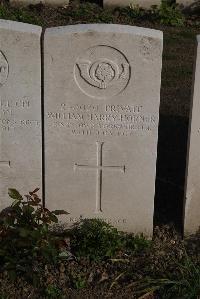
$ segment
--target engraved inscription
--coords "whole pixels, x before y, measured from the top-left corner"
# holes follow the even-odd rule
[[[102,203],[101,205],[102,199],[102,172],[105,170],[121,171],[121,172],[125,173],[125,165],[123,166],[104,166],[103,163],[102,158],[103,142],[96,142],[97,150],[97,164],[93,166],[94,165],[80,165],[75,163],[74,168],[75,172],[77,169],[90,170],[96,170],[96,174],[97,178],[96,183],[96,206],[95,213],[101,213],[102,211]]]
[[[116,105],[108,103],[107,104],[89,105],[75,105],[68,106],[64,103],[61,103],[60,109],[53,111],[48,111],[46,115],[48,120],[49,126],[61,130],[66,130],[67,133],[72,136],[97,136],[121,137],[125,138],[133,135],[139,132],[145,132],[147,133],[156,130],[158,125],[158,117],[149,113],[145,113],[144,107],[139,105]]]
[[[8,76],[9,70],[9,66],[6,58],[2,52],[0,50],[0,86],[2,86],[6,81]]]
[[[123,91],[126,87],[129,81],[130,77],[130,66],[128,61],[122,53],[116,49],[105,45],[100,45],[87,49],[83,55],[79,57],[75,65],[74,72],[75,80],[80,89],[87,95],[91,97],[99,98],[100,99],[112,97],[118,94]]]
[[[31,108],[31,103],[29,99],[27,98],[20,99],[16,100],[6,100],[1,98],[1,95],[0,98],[0,131],[3,131],[4,133],[11,132],[14,130],[28,129],[35,128],[40,128],[41,124],[40,120],[26,118],[26,115],[28,115]],[[19,119],[20,113],[22,111],[23,119]]]

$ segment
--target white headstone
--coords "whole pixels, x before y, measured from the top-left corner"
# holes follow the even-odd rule
[[[160,93],[162,50],[162,32],[154,30],[120,25],[94,25],[79,25],[47,29],[44,42],[45,64],[45,137],[46,163],[46,203],[48,208],[52,209],[63,208],[71,214],[62,221],[75,222],[80,218],[101,218],[122,230],[136,232],[152,233],[153,221],[155,180],[157,149],[157,139]]]
[[[41,157],[42,153],[41,144],[41,57],[40,42],[41,28],[37,26],[9,21],[0,20],[0,110],[1,114],[0,125],[0,210],[5,207],[10,203],[7,196],[8,188],[17,188],[23,195],[37,187],[41,187]]]
[[[193,92],[193,98],[191,106],[191,111],[189,132],[188,143],[188,155],[187,168],[186,179],[185,202],[185,224],[184,226],[185,234],[192,233],[196,232],[200,226],[200,116],[199,118],[200,112],[200,58],[200,35],[197,38],[197,51],[196,62],[194,87]]]
[[[158,7],[161,3],[161,0],[103,0],[103,5],[105,8],[123,7],[127,7],[131,5],[138,5],[139,7],[148,9],[151,8],[152,5],[157,5]]]

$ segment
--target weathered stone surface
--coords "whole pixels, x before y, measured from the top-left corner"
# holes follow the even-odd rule
[[[41,157],[42,153],[41,146],[41,67],[40,40],[41,28],[37,26],[9,21],[0,20],[0,110],[1,114],[0,125],[0,210],[7,205],[10,201],[7,196],[8,188],[15,188],[24,194],[32,190],[37,187],[41,187]]]
[[[130,4],[137,5],[138,5],[143,8],[151,8],[152,5],[158,5],[158,7],[161,3],[161,0],[134,0],[136,1],[128,0],[103,0],[103,4],[105,8],[123,7],[130,6]]]
[[[200,103],[199,99],[200,95],[200,42],[200,35],[197,38],[197,52],[196,63],[194,87],[193,94],[193,98],[191,106],[191,111],[189,132],[187,168],[186,179],[185,202],[185,225],[184,229],[186,234],[195,232],[199,229],[200,225],[200,158],[199,160],[200,152],[200,119],[199,115],[200,111]]]
[[[35,5],[41,3],[45,5],[62,6],[67,5],[69,4],[69,0],[10,0],[10,3],[13,5],[18,6],[16,5],[21,5],[26,6],[31,4]]]
[[[195,5],[193,4],[198,2],[199,1],[191,0],[176,0],[176,4],[177,4],[184,7],[188,7],[192,5]]]
[[[102,218],[119,228],[126,231],[152,233],[154,202],[154,194],[157,148],[157,136],[160,94],[160,85],[162,53],[162,32],[154,30],[120,25],[79,25],[47,29],[44,42],[45,64],[45,139],[46,161],[46,206],[51,209],[63,208],[71,214],[62,220],[72,223],[80,218]]]

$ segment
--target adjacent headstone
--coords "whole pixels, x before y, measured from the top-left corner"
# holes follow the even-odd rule
[[[191,0],[176,0],[176,4],[177,4],[183,7],[189,7],[195,3],[196,1],[196,3],[199,1]]]
[[[22,194],[26,194],[37,187],[41,188],[41,158],[42,154],[41,143],[41,57],[40,42],[41,28],[37,26],[10,21],[0,20],[0,111],[1,115],[0,122],[0,210],[8,205],[10,201],[8,198],[8,188],[17,188]]]
[[[185,234],[192,233],[196,232],[200,226],[200,116],[199,118],[200,110],[200,83],[199,85],[200,79],[200,35],[197,38],[197,50],[196,65],[194,77],[195,78],[194,83],[193,98],[191,106],[191,114],[190,119],[188,151],[187,168],[186,179],[185,202],[185,224],[184,226]]]
[[[124,231],[152,233],[153,221],[158,125],[160,94],[162,50],[162,32],[155,30],[119,25],[79,25],[46,29],[44,44],[45,102],[45,141],[46,161],[45,165],[46,187],[46,203],[48,208],[52,209],[63,208],[71,214],[62,220],[72,224],[81,218],[101,218]]]
[[[125,7],[127,7],[131,5],[137,5],[142,8],[148,9],[151,8],[152,5],[157,5],[158,7],[161,3],[161,0],[103,0],[103,4],[105,8]]]
[[[40,4],[40,3],[45,5],[62,6],[67,5],[69,4],[69,0],[10,0],[11,5],[15,5],[16,6],[21,5],[26,6],[31,4],[33,5]]]

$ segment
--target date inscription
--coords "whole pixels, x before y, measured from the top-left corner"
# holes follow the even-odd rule
[[[19,130],[23,129],[40,128],[41,126],[41,121],[38,119],[30,119],[30,117],[32,109],[31,101],[27,98],[15,100],[5,100],[0,98],[0,130],[3,132],[12,132],[12,131],[17,129]]]
[[[63,102],[58,109],[53,111],[47,111],[46,116],[49,126],[57,129],[66,130],[69,135],[76,136],[112,136],[117,137],[124,136],[130,136],[138,132],[149,132],[157,129],[158,123],[158,117],[151,114],[145,113],[143,106],[135,105],[136,106],[107,104],[105,105],[101,104],[97,105],[76,105],[68,106]]]

